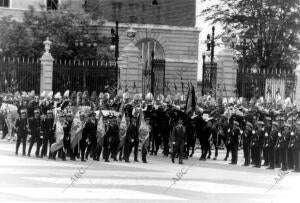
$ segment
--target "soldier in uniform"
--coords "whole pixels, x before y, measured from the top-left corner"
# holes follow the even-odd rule
[[[246,127],[244,133],[242,135],[243,144],[244,160],[245,158],[244,166],[249,166],[250,164],[250,146],[252,134],[253,126],[251,122],[247,121],[246,123]]]
[[[257,121],[256,131],[255,129],[253,135],[252,140],[252,144],[253,160],[254,166],[258,168],[261,167],[261,152],[262,148],[261,141],[261,137],[264,136],[264,128],[263,130],[264,123],[261,121]]]
[[[295,172],[300,172],[300,121],[299,119],[296,123],[295,132],[295,138],[294,151],[295,149],[294,153],[295,167]]]
[[[276,143],[278,138],[279,128],[279,123],[277,121],[273,121],[270,135],[268,135],[266,142],[266,147],[268,147],[269,148],[268,153],[268,158],[270,167],[267,169],[274,169],[275,167],[275,151]]]
[[[124,147],[124,158],[125,162],[129,162],[129,158],[132,150],[132,148],[134,144],[134,138],[137,137],[138,137],[138,133],[137,122],[136,118],[131,116],[130,116],[127,117],[127,122],[128,126],[127,128],[125,140]]]
[[[105,162],[109,162],[110,146],[111,138],[111,134],[107,132],[111,131],[110,130],[111,126],[111,121],[110,121],[113,117],[110,115],[108,115],[106,119],[107,119],[106,123],[105,124],[105,133],[103,139],[103,160],[104,158]]]
[[[295,125],[293,124],[295,124],[292,120],[291,130],[290,135],[287,140],[288,144],[287,159],[288,169],[293,169],[295,168],[294,155],[294,147],[296,140],[295,129]]]
[[[111,137],[110,148],[110,154],[111,158],[115,161],[118,161],[117,156],[117,155],[119,151],[120,138],[119,135],[119,127],[117,122],[117,118],[115,118],[112,120],[111,127],[107,133],[109,134],[109,137]]]
[[[96,154],[97,140],[97,125],[96,114],[95,112],[91,112],[89,115],[89,118],[85,126],[84,131],[84,139],[86,139],[88,140],[88,144],[85,158],[88,159],[88,156],[91,155],[93,159],[93,160],[97,160]]]
[[[64,124],[63,128],[64,134],[63,141],[63,145],[64,151],[62,155],[63,160],[66,160],[66,156],[68,155],[70,156],[70,160],[75,161],[75,155],[72,149],[71,148],[71,129],[73,120],[72,115],[71,113],[67,113],[66,118],[65,124]]]
[[[233,122],[233,128],[231,134],[232,132],[231,145],[230,143],[231,147],[232,159],[231,164],[237,164],[238,157],[238,153],[239,137],[240,130],[239,127],[239,122],[235,120]]]
[[[23,148],[22,155],[25,156],[26,150],[26,144],[28,132],[28,122],[26,112],[26,110],[22,110],[24,109],[20,110],[21,116],[21,117],[17,119],[15,125],[15,129],[17,133],[16,151],[15,154],[18,155],[18,152],[20,144],[22,143]]]
[[[54,120],[53,112],[50,110],[48,110],[46,119],[42,121],[41,126],[41,134],[43,141],[43,145],[41,153],[41,159],[42,157],[47,155],[48,143],[51,148],[51,143],[52,145],[55,141],[55,137]],[[49,152],[49,156],[48,157],[49,159],[52,158],[52,154],[53,153]]]
[[[35,142],[37,143],[36,150],[35,154],[37,158],[39,156],[41,144],[42,140],[40,138],[41,124],[40,111],[39,109],[35,109],[34,112],[34,117],[29,119],[29,127],[31,135],[31,138],[28,152],[27,156],[30,156],[31,152],[31,150]]]
[[[81,161],[83,162],[87,161],[85,159],[85,155],[87,146],[88,138],[88,128],[86,126],[88,125],[86,125],[88,121],[84,120],[86,119],[85,114],[80,112],[80,119],[82,123],[83,128],[82,133],[82,137],[79,143],[80,147],[80,153]]]
[[[183,113],[182,113],[178,115],[178,124],[173,128],[172,135],[172,142],[173,146],[172,161],[174,164],[175,160],[175,156],[178,151],[179,151],[179,164],[183,164],[184,148],[184,146],[187,140],[186,135],[186,131],[184,125],[183,127],[184,117]]]
[[[277,145],[278,150],[279,149],[281,160],[281,169],[284,171],[288,170],[287,169],[287,155],[288,143],[288,139],[290,135],[290,124],[286,123],[284,125],[284,129],[281,136],[280,134]]]
[[[263,166],[269,166],[269,157],[270,143],[271,131],[272,125],[272,121],[270,116],[266,116],[265,119],[265,131],[264,135],[263,150],[263,154],[264,162]]]

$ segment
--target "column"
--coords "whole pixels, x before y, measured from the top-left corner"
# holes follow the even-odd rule
[[[229,47],[229,43],[226,43],[226,39],[223,40],[225,47],[216,54],[217,70],[217,98],[222,98],[227,97],[227,98],[236,96],[235,92],[237,83],[237,73],[238,65],[234,62],[233,58],[234,56],[232,51]]]
[[[119,63],[120,71],[120,81],[123,88],[127,83],[128,91],[133,94],[142,92],[142,70],[139,61],[138,56],[139,58],[139,51],[137,47],[132,43],[129,43],[124,49],[122,53],[124,54],[120,57]],[[136,92],[135,90],[133,90],[135,84],[136,88]]]
[[[50,42],[48,38],[44,42],[45,47],[45,51],[43,55],[40,60],[41,60],[41,73],[40,88],[40,92],[46,91],[47,92],[52,91],[53,73],[53,62],[54,60],[50,52],[49,52],[51,44],[51,40]]]

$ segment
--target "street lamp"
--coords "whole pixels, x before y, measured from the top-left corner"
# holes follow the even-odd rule
[[[211,54],[211,65],[213,65],[214,56],[215,40],[215,28],[213,25],[212,30],[212,35],[209,34],[208,33],[206,42],[207,46],[207,51],[210,51],[211,52],[210,56]]]
[[[115,52],[115,59],[117,72],[116,76],[116,80],[118,83],[118,88],[120,85],[120,73],[118,65],[119,51],[119,33],[118,35],[119,27],[119,23],[117,20],[116,23],[115,30],[113,27],[111,30],[111,43],[110,50]]]
[[[204,51],[202,54],[203,63],[202,68],[202,97],[204,94],[204,87],[205,73],[205,62],[206,54]]]

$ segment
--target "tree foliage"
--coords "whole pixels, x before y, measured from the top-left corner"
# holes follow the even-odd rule
[[[10,17],[4,17],[0,19],[0,47],[2,50],[2,55],[12,57],[29,57],[40,58],[44,51],[44,47],[43,43],[48,36],[51,42],[52,40],[51,53],[55,59],[88,59],[109,60],[113,58],[113,53],[109,52],[110,36],[100,36],[101,33],[97,33],[93,35],[88,31],[88,27],[92,24],[100,27],[104,21],[92,19],[90,15],[85,13],[80,13],[70,10],[62,8],[54,11],[35,12],[32,7],[30,10],[24,13],[24,17],[22,22],[17,21]],[[85,46],[81,47],[79,42],[83,42]],[[93,45],[93,44],[97,46],[86,46],[87,45]]]
[[[203,10],[201,15],[206,17],[206,21],[209,21],[213,23],[217,22],[222,24],[224,29],[230,31],[246,36],[251,40],[247,47],[246,61],[249,66],[256,64],[261,68],[270,71],[277,69],[291,70],[295,67],[299,60],[300,40],[299,41],[300,31],[300,0],[219,0],[218,4],[212,6]],[[236,46],[235,48],[237,52],[242,53],[243,48],[243,46]],[[242,54],[238,55],[238,61],[242,61]],[[257,36],[259,40],[255,42]],[[208,0],[202,0],[203,2]]]

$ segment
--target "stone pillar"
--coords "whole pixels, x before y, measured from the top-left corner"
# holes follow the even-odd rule
[[[299,64],[296,69],[295,71],[296,79],[296,83],[295,96],[294,100],[296,101],[297,107],[299,110],[300,108],[300,64]]]
[[[124,86],[127,85],[128,91],[133,94],[142,92],[142,72],[141,65],[140,67],[138,56],[139,58],[139,51],[137,47],[132,43],[130,43],[124,48],[123,53],[119,61],[120,73],[120,80],[122,87],[126,87]],[[133,89],[135,84],[136,90]]]
[[[222,98],[227,97],[227,98],[231,97],[235,97],[236,95],[235,91],[237,87],[236,88],[237,82],[237,73],[238,65],[234,62],[233,58],[234,56],[232,51],[229,47],[229,43],[225,43],[229,41],[223,40],[225,47],[216,54],[217,70],[217,98]]]
[[[53,75],[53,62],[54,60],[50,52],[49,52],[51,44],[51,40],[50,42],[48,38],[44,42],[45,47],[45,51],[43,55],[40,60],[41,60],[41,69],[40,88],[40,92],[46,91],[47,92],[52,91]]]

